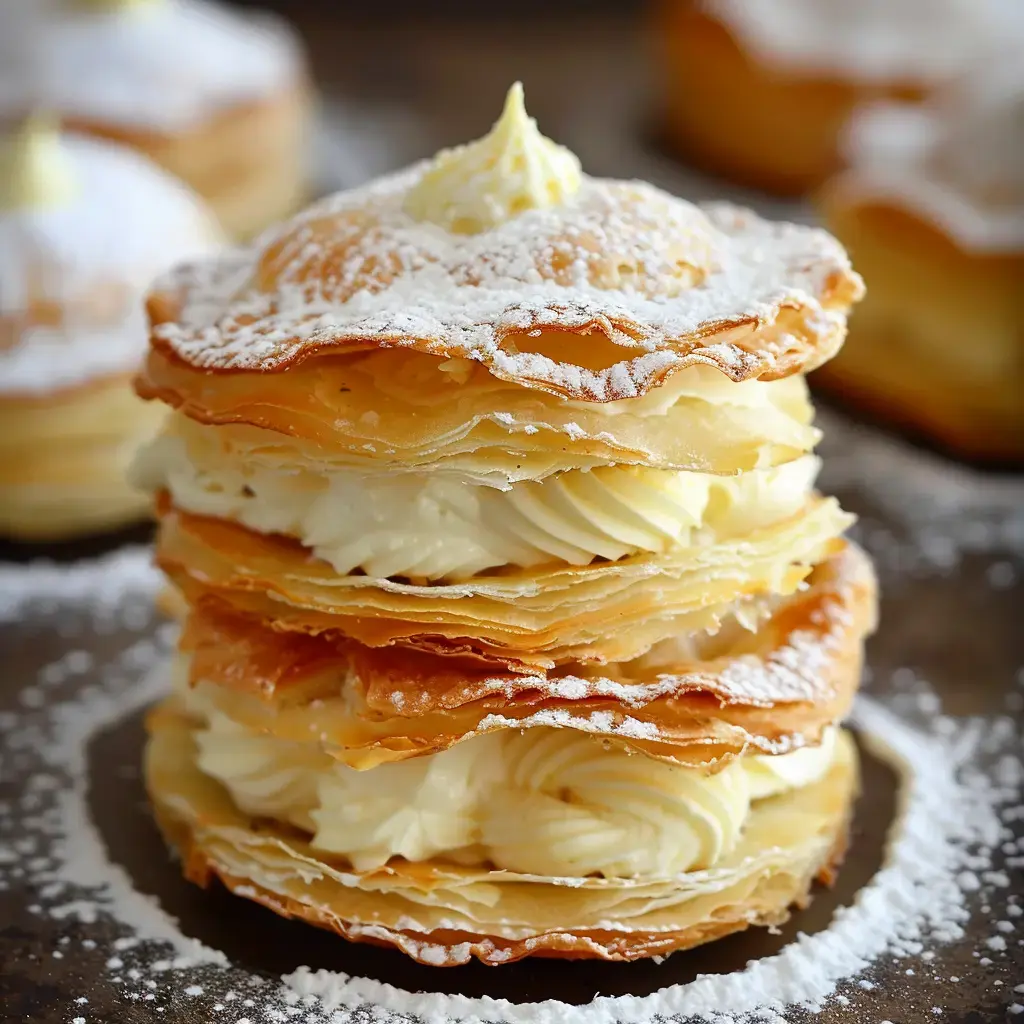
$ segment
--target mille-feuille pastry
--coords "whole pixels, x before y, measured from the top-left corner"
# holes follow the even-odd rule
[[[9,109],[28,99],[58,113],[70,129],[107,138],[140,150],[195,189],[210,205],[229,234],[246,238],[299,208],[305,198],[307,135],[311,95],[300,48],[292,32],[278,20],[241,13],[211,0],[58,0],[47,8],[37,29],[41,65],[33,79],[22,74],[10,81],[0,70],[0,101]]]
[[[506,963],[529,955],[624,960],[672,952],[751,925],[780,922],[841,859],[858,773],[854,746],[839,726],[857,687],[863,639],[874,614],[874,581],[865,556],[839,536],[850,518],[813,488],[815,432],[802,373],[835,353],[861,285],[840,247],[822,231],[768,223],[730,206],[699,208],[642,183],[587,178],[572,154],[541,136],[514,87],[490,136],[384,179],[323,201],[247,250],[181,267],[152,292],[152,348],[137,389],[175,408],[162,435],[139,455],[134,475],[156,493],[161,520],[157,557],[187,606],[172,696],[152,714],[145,772],[159,822],[196,883],[218,878],[236,893],[356,940],[395,946],[425,964]]]
[[[983,68],[926,107],[911,109],[890,105],[867,109],[851,124],[848,141],[853,167],[824,190],[820,207],[831,229],[857,253],[870,287],[870,296],[852,319],[850,341],[837,360],[815,378],[848,401],[867,407],[874,415],[915,430],[959,454],[974,458],[1010,460],[1024,459],[1024,71],[1016,59]]]
[[[147,333],[142,296],[154,277],[171,263],[209,250],[220,236],[213,217],[190,191],[138,154],[99,140],[61,134],[37,117],[0,142],[0,535],[45,541],[118,526],[146,516],[147,505],[124,478],[133,450],[156,431],[162,415],[134,395],[130,381],[145,351]]]
[[[741,183],[781,194],[800,194],[818,185],[841,166],[840,133],[854,109],[865,103],[887,99],[916,103],[956,76],[1019,21],[1020,4],[1015,0],[772,0],[661,0],[655,25],[662,66],[663,126],[666,141],[695,162]]]

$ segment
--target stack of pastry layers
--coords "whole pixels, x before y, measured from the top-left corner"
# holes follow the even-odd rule
[[[125,482],[125,471],[136,447],[157,431],[163,412],[138,400],[129,386],[147,336],[141,297],[154,276],[170,263],[215,249],[221,238],[213,218],[195,194],[139,155],[104,142],[58,131],[48,119],[37,114],[0,139],[0,533],[22,540],[62,540],[79,533],[125,525],[146,515],[147,500]]]
[[[671,952],[753,924],[779,922],[841,858],[857,773],[853,744],[838,728],[857,687],[863,637],[873,619],[874,583],[865,556],[840,536],[850,517],[813,489],[816,433],[802,375],[836,352],[860,284],[840,246],[821,231],[768,223],[732,207],[698,208],[641,183],[564,178],[552,152],[534,162],[553,177],[545,199],[476,174],[448,204],[428,202],[468,154],[462,151],[323,202],[252,247],[178,269],[151,294],[152,346],[138,390],[175,408],[163,436],[140,455],[135,475],[159,496],[158,558],[186,608],[173,696],[152,715],[146,774],[160,822],[195,882],[217,877],[238,894],[358,940],[394,945],[426,964],[504,963],[529,955],[626,959]],[[516,174],[517,160],[486,162],[485,174]]]

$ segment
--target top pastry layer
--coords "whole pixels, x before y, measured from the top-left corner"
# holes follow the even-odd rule
[[[846,312],[863,290],[840,244],[821,230],[764,221],[748,211],[720,204],[699,207],[643,183],[581,177],[578,189],[555,205],[528,209],[472,235],[414,218],[406,207],[433,165],[420,164],[367,186],[330,197],[252,245],[180,267],[159,281],[148,302],[155,354],[198,371],[278,373],[314,357],[402,346],[444,359],[467,358],[482,363],[494,377],[578,401],[607,402],[642,395],[681,368],[701,364],[715,367],[734,381],[777,379],[812,369],[832,356],[844,340]]]

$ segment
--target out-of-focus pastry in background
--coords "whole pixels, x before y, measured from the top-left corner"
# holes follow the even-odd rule
[[[207,0],[58,0],[43,7],[40,46],[43,67],[29,77],[16,65],[9,74],[0,66],[0,106],[17,117],[24,106],[39,103],[59,114],[68,129],[108,138],[140,150],[195,189],[209,203],[229,235],[247,238],[292,211],[305,200],[311,92],[300,47],[294,34],[277,19],[240,13]]]
[[[845,143],[853,166],[824,189],[820,204],[828,226],[855,254],[869,293],[851,321],[848,344],[818,381],[888,420],[911,427],[961,455],[978,459],[1024,459],[1024,73],[1019,56],[986,64],[924,106],[879,105],[862,110],[850,124]]]
[[[842,164],[837,140],[855,107],[881,99],[917,103],[960,74],[1006,32],[1006,23],[1019,18],[1020,0],[682,0],[661,0],[656,30],[663,63],[663,133],[667,143],[691,161],[745,184],[781,194],[800,194],[818,185]]]
[[[140,297],[153,278],[171,262],[212,249],[221,239],[214,217],[191,191],[142,156],[106,141],[59,133],[52,123],[35,115],[0,140],[0,535],[27,540],[56,540],[124,525],[146,515],[148,502],[124,482],[125,467],[132,450],[156,429],[161,416],[132,393],[130,382],[148,336]]]

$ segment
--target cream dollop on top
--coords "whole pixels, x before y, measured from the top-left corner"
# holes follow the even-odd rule
[[[475,485],[453,472],[366,473],[341,467],[322,471],[261,466],[255,453],[242,464],[217,446],[217,428],[189,427],[189,445],[183,437],[167,432],[138,454],[132,477],[145,490],[168,489],[177,508],[232,520],[260,532],[292,535],[344,576],[358,569],[378,578],[464,579],[491,568],[508,565],[526,567],[554,562],[585,566],[597,558],[614,560],[641,552],[662,553],[674,547],[739,535],[795,515],[807,500],[820,463],[810,455],[781,466],[732,476],[620,466],[562,472],[538,481],[519,481],[505,490]]]
[[[311,833],[313,847],[347,857],[359,871],[380,866],[396,855],[417,862],[438,856],[544,876],[663,876],[710,867],[736,847],[752,802],[813,783],[827,772],[834,755],[834,730],[820,746],[783,755],[742,757],[712,775],[604,746],[598,739],[567,729],[536,728],[477,736],[442,752],[360,771],[338,764],[316,744],[303,744],[251,733],[212,708],[206,684],[183,692],[188,709],[206,724],[195,731],[200,769],[226,786],[237,805],[247,813],[285,820]]]
[[[36,209],[62,205],[73,200],[77,191],[74,171],[63,148],[56,124],[44,115],[33,115],[0,141],[0,210]]]
[[[527,210],[559,205],[576,193],[582,181],[580,162],[574,154],[543,136],[533,119],[526,114],[522,84],[517,82],[509,89],[501,116],[487,136],[468,144],[440,152],[404,201],[406,211],[418,220],[433,222],[453,233],[475,234],[505,222]]]

